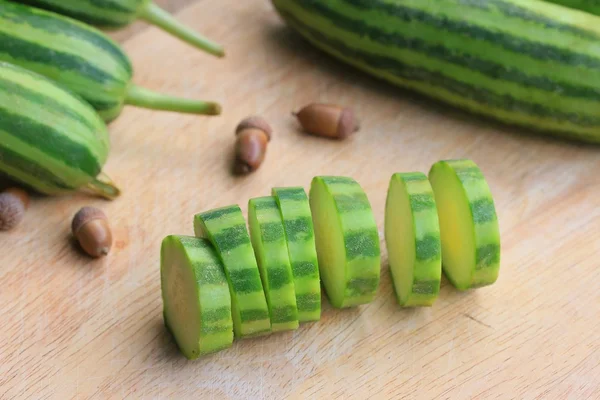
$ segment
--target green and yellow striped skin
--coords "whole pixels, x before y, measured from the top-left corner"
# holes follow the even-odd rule
[[[321,313],[321,289],[312,218],[308,197],[302,187],[287,187],[285,188],[273,188],[272,193],[277,202],[283,222],[287,245],[288,253],[292,269],[298,310],[298,318],[300,322],[319,321]]]
[[[74,191],[86,186],[95,186],[97,177],[107,159],[110,146],[106,125],[98,116],[90,105],[45,77],[11,64],[0,62],[0,170],[17,180],[44,194],[58,194]]]
[[[429,178],[434,192],[440,223],[443,271],[448,279],[457,289],[462,290],[493,284],[497,280],[500,266],[500,237],[498,221],[493,198],[488,185],[479,167],[471,160],[440,161],[433,165],[429,173]]]
[[[309,197],[313,220],[320,275],[327,295],[332,305],[337,308],[352,307],[371,302],[376,294],[380,279],[380,250],[378,230],[367,196],[356,181],[349,177],[317,176],[312,181]]]
[[[395,84],[411,89],[469,111],[508,123],[584,141],[600,143],[600,18],[536,0],[272,0],[277,10],[288,24],[320,49],[364,71]]]
[[[289,258],[283,224],[276,200],[272,196],[250,199],[248,205],[248,220],[251,240],[256,257],[269,309],[272,331],[296,330],[299,326],[298,313],[293,276]]]
[[[545,0],[545,1],[558,4],[569,8],[576,9],[597,15],[600,15],[600,0]]]
[[[252,245],[248,233],[245,220],[239,206],[232,205],[197,214],[194,219],[195,236],[209,239],[215,248],[223,264],[229,284],[232,301],[232,311],[235,337],[239,338],[250,337],[265,334],[271,332],[271,324],[268,307]]]
[[[398,302],[402,306],[431,306],[439,294],[441,275],[441,251],[439,223],[435,200],[431,186],[425,174],[418,172],[411,173],[396,173],[391,178],[386,202],[385,221],[385,235],[389,258],[390,270]]]
[[[98,112],[105,121],[110,121],[118,116],[124,104],[125,95],[132,76],[132,67],[128,58],[114,41],[99,31],[80,22],[46,11],[0,0],[0,60],[15,64],[50,78],[88,101]]]
[[[233,341],[233,328],[231,302],[229,288],[222,264],[209,241],[193,237],[171,235],[164,238],[161,247],[161,286],[165,324],[172,333],[179,348],[189,360],[230,347]]]

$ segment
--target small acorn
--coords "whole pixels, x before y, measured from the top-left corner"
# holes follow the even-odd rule
[[[106,256],[110,251],[112,244],[112,235],[106,215],[99,209],[92,207],[82,207],[75,215],[72,221],[72,233],[79,243],[82,249],[89,255],[93,257],[99,257]]]
[[[23,220],[25,212],[29,205],[29,195],[23,190],[19,188],[9,188],[0,194],[0,231],[6,231],[11,230],[19,224]]]
[[[332,104],[312,103],[302,108],[300,111],[293,114],[298,120],[304,130],[308,133],[318,136],[336,139],[344,139],[359,130],[359,124],[352,109]]]
[[[266,153],[267,145],[272,136],[272,130],[270,126],[262,117],[256,116],[251,116],[241,121],[236,128],[235,132],[237,137],[235,147],[234,173],[241,175],[250,173],[258,169],[264,160]]]

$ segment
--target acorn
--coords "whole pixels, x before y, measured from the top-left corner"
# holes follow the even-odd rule
[[[108,254],[112,246],[112,233],[106,215],[99,209],[92,207],[82,207],[75,215],[72,221],[72,231],[73,235],[79,243],[82,249],[89,255],[95,258],[105,256]]]
[[[256,116],[252,116],[244,119],[237,126],[235,132],[237,137],[235,147],[234,173],[240,175],[244,175],[252,172],[258,169],[264,160],[266,155],[267,144],[271,140],[272,134],[272,130],[270,126],[262,117]]]
[[[313,135],[335,139],[344,139],[359,130],[359,124],[352,109],[332,104],[312,103],[302,108],[299,112],[292,113],[298,120],[304,131]]]
[[[12,229],[18,225],[23,220],[25,212],[29,205],[29,195],[24,190],[14,187],[16,188],[10,188],[1,193],[0,194],[0,231],[7,231]]]

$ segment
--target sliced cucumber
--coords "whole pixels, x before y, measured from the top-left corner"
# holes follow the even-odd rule
[[[425,174],[417,172],[415,173],[396,173],[391,178],[386,202],[385,217],[385,235],[391,274],[398,302],[402,306],[431,306],[439,294],[441,275],[441,252],[439,224],[435,201],[431,186]]]
[[[239,338],[250,337],[268,333],[271,329],[271,323],[267,304],[258,268],[246,226],[245,220],[239,206],[232,205],[197,214],[194,219],[195,236],[208,238],[216,249],[223,264],[229,285],[232,301],[232,311],[235,336]]]
[[[163,313],[166,325],[173,335],[178,346],[186,358],[191,359],[230,347],[233,341],[231,301],[227,280],[222,265],[210,243],[203,239],[191,237],[170,235],[163,239],[161,249],[161,286],[163,302]]]
[[[281,216],[275,199],[269,196],[251,199],[248,205],[250,234],[265,291],[271,319],[272,331],[294,330],[299,326],[297,305],[293,278]]]
[[[320,274],[326,293],[332,305],[337,308],[350,307],[371,302],[376,294],[380,279],[380,251],[378,229],[367,196],[356,181],[347,177],[329,177],[323,176],[312,179],[310,194],[310,206],[312,212]]]
[[[300,322],[319,321],[321,313],[321,289],[312,218],[308,197],[302,187],[290,187],[286,188],[274,188],[272,192],[278,204],[283,222],[289,258],[291,263],[298,310],[298,318]]]
[[[494,201],[487,183],[479,167],[472,160],[451,160],[439,162],[433,165],[429,173],[429,177],[435,196],[440,222],[443,271],[451,283],[460,290],[489,285],[496,281],[499,273],[500,259],[500,234]]]

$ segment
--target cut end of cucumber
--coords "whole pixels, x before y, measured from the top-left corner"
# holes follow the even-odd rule
[[[189,359],[195,359],[201,356],[230,347],[233,340],[233,330],[231,314],[231,303],[228,285],[221,264],[209,243],[203,239],[171,235],[163,240],[161,250],[161,285],[163,301],[163,312],[165,324],[174,337],[177,344],[184,356]]]

